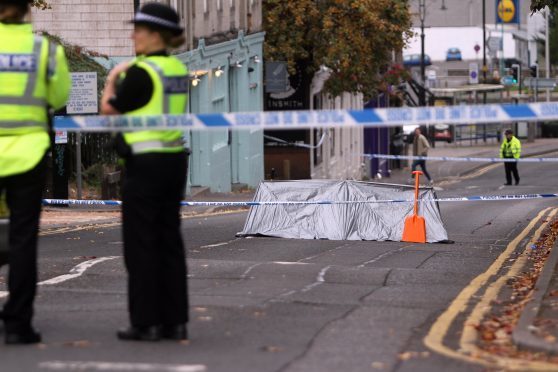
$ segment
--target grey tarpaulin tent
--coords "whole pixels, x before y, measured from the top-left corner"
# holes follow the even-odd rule
[[[308,239],[401,241],[405,217],[412,215],[413,203],[356,203],[354,204],[335,204],[259,205],[251,207],[243,230],[237,236],[262,235],[287,238]],[[415,197],[413,186],[368,182],[328,180],[300,180],[296,181],[280,181],[260,182],[253,201],[330,201],[411,200]],[[427,201],[419,203],[419,214],[425,217],[427,242],[440,242],[448,239],[447,233],[443,224],[437,202]],[[429,187],[420,189],[419,199],[436,199],[435,190]]]

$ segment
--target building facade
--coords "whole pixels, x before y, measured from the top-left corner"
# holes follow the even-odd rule
[[[482,31],[483,25],[482,8],[483,0],[426,0],[424,23],[425,29],[425,51],[433,61],[445,60],[447,48],[460,48],[464,60],[482,59],[482,49],[475,52],[475,45],[482,47]],[[514,10],[517,14],[518,23],[506,25],[497,24],[497,7],[500,0],[485,0],[485,19],[487,43],[486,55],[489,61],[501,57],[519,60],[524,66],[528,66],[536,62],[544,51],[540,46],[539,41],[544,39],[544,19],[541,13],[530,14],[530,0],[513,0]],[[404,53],[409,54],[420,53],[420,28],[421,24],[419,8],[419,0],[410,0],[409,4],[413,15],[413,25],[415,36]],[[493,48],[491,49],[488,42],[489,38],[498,39],[503,39],[503,51],[499,52]]]
[[[263,62],[262,0],[159,0],[178,10],[186,31],[186,43],[176,54],[188,67],[191,72],[190,102],[189,109],[191,113],[210,113],[240,111],[263,111]],[[135,54],[131,37],[133,26],[129,22],[133,15],[146,1],[102,0],[50,0],[51,10],[32,10],[35,28],[58,36],[66,41],[107,57],[97,59],[109,68],[120,61],[132,59]],[[263,131],[240,131],[214,130],[214,131],[186,133],[185,137],[192,151],[190,159],[189,186],[206,187],[215,192],[229,192],[237,185],[256,187],[263,178]]]

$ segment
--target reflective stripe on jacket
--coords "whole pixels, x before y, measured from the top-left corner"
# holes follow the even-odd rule
[[[48,116],[47,109],[49,105],[56,109],[63,107],[69,94],[70,80],[66,58],[63,48],[49,41],[45,38],[33,35],[31,24],[0,24],[0,94],[0,177],[8,176],[25,172],[35,167],[42,158],[50,145],[50,139],[48,133]]]
[[[512,136],[511,140],[508,141],[507,138],[502,142],[500,150],[500,158],[513,158],[517,159],[520,158],[521,150],[521,144],[519,140],[514,136]]]
[[[126,113],[126,115],[138,116],[172,114],[181,114],[186,112],[188,97],[188,72],[185,65],[174,56],[151,56],[147,57],[139,57],[131,63],[145,70],[149,75],[153,84],[153,93],[150,101],[144,106],[136,110]],[[131,146],[133,154],[156,152],[179,152],[184,151],[182,137],[183,131],[155,130],[124,133],[124,138],[127,144]]]

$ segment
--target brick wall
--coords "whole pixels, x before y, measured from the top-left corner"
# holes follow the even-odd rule
[[[79,45],[87,49],[110,56],[129,56],[134,54],[131,37],[132,25],[126,22],[133,17],[133,0],[49,0],[52,10],[33,10],[33,22],[36,30],[43,30],[61,37],[68,42]]]

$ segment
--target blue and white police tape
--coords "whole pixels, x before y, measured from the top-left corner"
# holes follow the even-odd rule
[[[448,161],[471,162],[488,162],[492,163],[509,162],[531,163],[550,162],[558,162],[558,158],[536,158],[532,157],[528,158],[521,158],[517,159],[507,158],[481,157],[453,157],[421,156],[394,155],[380,154],[363,154],[363,156],[368,158],[387,159],[423,160],[432,161]]]
[[[413,203],[415,200],[403,199],[386,199],[382,200],[359,200],[337,201],[326,200],[296,201],[185,201],[181,202],[181,206],[228,206],[235,207],[258,206],[287,205],[335,205],[358,204],[408,203]],[[488,195],[480,196],[458,197],[439,198],[429,199],[419,199],[419,202],[451,202],[474,201],[494,201],[517,200],[524,200],[548,198],[557,198],[558,194],[549,193],[545,194]],[[122,201],[104,200],[87,200],[43,199],[43,205],[87,205],[92,206],[96,205],[115,206],[121,205]]]
[[[558,120],[558,102],[544,102],[514,105],[506,104],[419,107],[388,108],[353,110],[278,111],[235,113],[188,114],[178,115],[140,116],[78,116],[54,117],[54,129],[60,131],[127,131],[152,129],[178,130],[219,128],[272,129],[304,129],[330,127],[388,127],[393,126],[447,124],[451,125],[466,124],[497,124],[521,121],[526,122]]]

